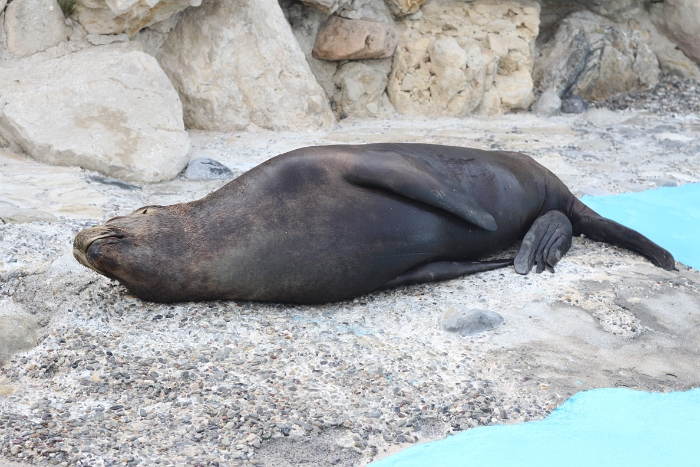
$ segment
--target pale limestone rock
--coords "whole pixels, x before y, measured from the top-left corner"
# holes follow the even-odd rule
[[[56,0],[15,0],[7,6],[5,14],[5,29],[8,50],[14,54],[21,57],[40,52],[66,41],[72,32],[65,24],[63,13]]]
[[[536,84],[542,89],[554,89],[562,99],[572,94],[578,95],[587,100],[598,100],[607,98],[614,94],[652,87],[658,82],[660,73],[658,61],[649,43],[649,36],[639,29],[629,29],[590,12],[581,11],[572,14],[563,20],[554,38],[540,49],[541,55],[536,64],[533,74]]]
[[[41,61],[30,58],[20,61],[11,68],[0,69],[0,134],[15,151],[25,153],[42,162],[58,165],[79,166],[125,180],[152,182],[172,179],[187,165],[190,143],[189,136],[184,130],[181,105],[177,93],[153,57],[115,45],[91,48],[54,59]]]
[[[666,0],[662,3],[652,4],[651,13],[651,19],[661,33],[662,33],[678,46],[687,56],[693,59],[696,63],[700,63],[700,2],[697,0]]]
[[[319,11],[324,13],[331,14],[335,12],[340,8],[351,2],[351,0],[299,0],[304,4],[314,8]]]
[[[331,16],[322,26],[317,35],[312,54],[315,58],[332,61],[383,58],[392,57],[398,41],[396,29],[391,24],[370,20],[355,20],[342,18],[338,16]]]
[[[334,78],[334,82],[338,90],[333,97],[337,105],[338,113],[342,115],[361,117],[378,117],[387,118],[394,115],[394,110],[386,95],[387,75],[374,70],[365,64],[358,62],[350,62],[340,66]]]
[[[37,342],[40,325],[38,321],[34,316],[26,314],[9,314],[0,317],[0,367],[5,365],[16,353],[22,352],[30,350],[35,346]]]
[[[562,101],[558,93],[553,89],[547,89],[537,100],[532,109],[535,114],[546,117],[552,116],[558,114],[562,106]]]
[[[427,2],[427,0],[384,0],[394,15],[398,17],[414,14],[419,10],[421,6]]]
[[[200,7],[187,10],[162,46],[157,58],[180,94],[183,104],[185,122],[188,127],[209,130],[241,130],[251,125],[274,130],[314,130],[331,127],[335,121],[326,96],[312,74],[301,50],[276,0],[207,0]]]
[[[401,114],[436,116],[463,116],[471,113],[496,114],[511,110],[526,109],[533,101],[531,72],[534,61],[534,43],[539,27],[539,4],[532,1],[478,0],[471,3],[452,1],[427,3],[422,9],[422,16],[418,19],[406,18],[399,22],[400,40],[396,51],[388,86],[388,95],[396,110]]]
[[[80,22],[88,33],[103,34],[116,34],[125,33],[132,37],[139,31],[144,28],[166,20],[174,15],[190,6],[197,6],[201,5],[201,0],[79,0],[76,14]]]
[[[7,0],[0,0],[0,11],[3,11],[5,7],[7,4]]]

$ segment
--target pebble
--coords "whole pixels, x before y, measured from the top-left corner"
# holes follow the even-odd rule
[[[184,173],[184,177],[188,180],[194,181],[201,180],[221,180],[234,178],[233,172],[227,167],[219,162],[209,158],[196,158],[189,163]]]

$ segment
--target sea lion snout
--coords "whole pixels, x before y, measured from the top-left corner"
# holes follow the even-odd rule
[[[87,228],[78,233],[74,240],[73,251],[74,256],[78,262],[85,266],[98,272],[103,274],[106,272],[97,268],[95,264],[95,258],[99,255],[98,250],[94,248],[95,242],[102,239],[111,238],[117,239],[123,237],[118,231],[109,225],[104,224],[98,226]]]

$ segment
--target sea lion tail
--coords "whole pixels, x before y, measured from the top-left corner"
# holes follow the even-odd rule
[[[666,270],[676,270],[674,257],[671,253],[638,232],[614,221],[601,216],[574,197],[574,204],[572,208],[570,218],[572,222],[574,236],[584,235],[593,240],[607,243],[627,249],[640,254],[650,260],[653,264]]]

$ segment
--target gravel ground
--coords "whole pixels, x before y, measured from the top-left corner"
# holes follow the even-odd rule
[[[374,293],[351,301],[312,307],[230,301],[163,305],[141,302],[118,284],[79,266],[69,254],[73,235],[82,228],[148,204],[165,204],[199,198],[226,182],[190,182],[181,178],[167,183],[140,186],[120,184],[83,170],[48,167],[0,150],[0,200],[14,208],[54,213],[55,221],[0,225],[0,314],[29,313],[40,319],[42,336],[36,349],[17,355],[0,370],[0,458],[32,464],[77,465],[253,465],[360,466],[410,445],[478,426],[541,419],[573,393],[594,387],[619,386],[658,391],[681,390],[700,385],[697,342],[700,326],[700,273],[681,264],[677,272],[664,272],[628,251],[578,238],[553,274],[519,276],[510,268],[443,282]],[[526,114],[473,119],[344,121],[336,130],[321,134],[254,133],[232,134],[193,132],[194,157],[213,157],[239,174],[273,155],[305,145],[387,141],[418,141],[528,152],[559,175],[577,195],[617,193],[700,181],[700,119],[691,106],[682,113],[666,107],[661,112],[595,109],[583,115],[542,119]],[[441,330],[437,320],[448,311],[483,308],[503,315],[505,323],[492,331],[465,337]],[[651,92],[648,105],[666,100]]]
[[[684,80],[674,76],[666,76],[653,88],[645,90],[633,91],[628,93],[616,95],[603,101],[591,103],[593,107],[614,110],[645,110],[654,112],[659,115],[666,115],[700,113],[700,84],[694,77]]]

